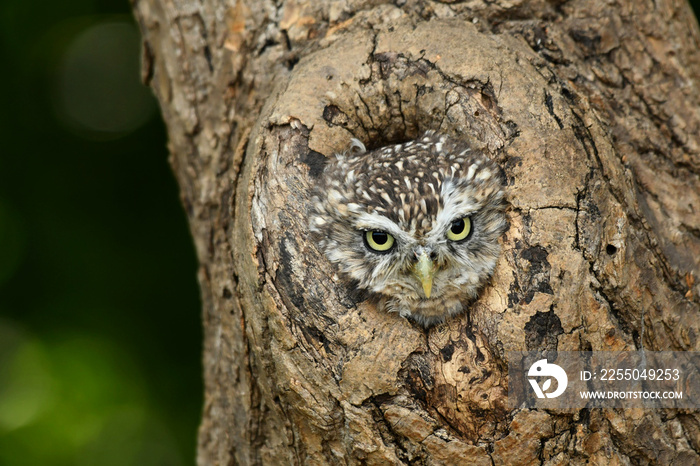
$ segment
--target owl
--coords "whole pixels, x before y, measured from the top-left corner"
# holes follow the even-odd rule
[[[359,140],[353,139],[349,149],[328,161],[311,204],[310,229],[328,259],[348,282],[377,297],[380,308],[414,320],[427,327],[463,311],[491,276],[500,252],[499,238],[506,229],[504,189],[504,177],[499,166],[482,152],[470,147],[466,142],[432,132],[428,132],[420,138],[409,142],[368,151]]]

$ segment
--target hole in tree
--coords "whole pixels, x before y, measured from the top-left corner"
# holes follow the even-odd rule
[[[618,248],[611,244],[608,244],[606,247],[606,251],[608,255],[612,256],[617,253]]]

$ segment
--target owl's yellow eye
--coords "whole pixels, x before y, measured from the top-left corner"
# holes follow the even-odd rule
[[[383,231],[367,231],[364,236],[367,246],[372,250],[379,252],[386,252],[390,250],[393,246],[395,241],[393,236]]]
[[[471,221],[469,217],[465,217],[453,221],[447,233],[447,238],[453,241],[461,241],[467,238],[471,231]]]

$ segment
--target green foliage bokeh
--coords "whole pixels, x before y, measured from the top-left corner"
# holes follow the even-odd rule
[[[0,56],[2,60],[0,114],[0,465],[185,465],[194,464],[196,433],[202,403],[200,307],[196,281],[196,260],[176,185],[167,163],[166,136],[153,96],[138,83],[138,35],[126,0],[3,0],[0,4]],[[700,0],[692,2],[697,11]]]
[[[167,162],[166,135],[152,93],[139,82],[139,35],[126,0],[65,0],[60,2],[4,0],[0,3],[0,51],[2,60],[0,126],[0,465],[194,465],[197,426],[202,406],[200,309],[193,247],[177,187]]]

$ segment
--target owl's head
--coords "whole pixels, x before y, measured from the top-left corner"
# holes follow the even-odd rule
[[[359,287],[381,296],[381,303],[384,308],[428,325],[462,311],[465,302],[474,297],[493,272],[500,251],[499,238],[506,229],[503,175],[499,167],[481,152],[470,148],[466,143],[429,132],[420,139],[367,152],[360,141],[354,140],[349,150],[329,162],[313,201],[310,228],[329,260],[337,266],[342,275],[357,282]]]

